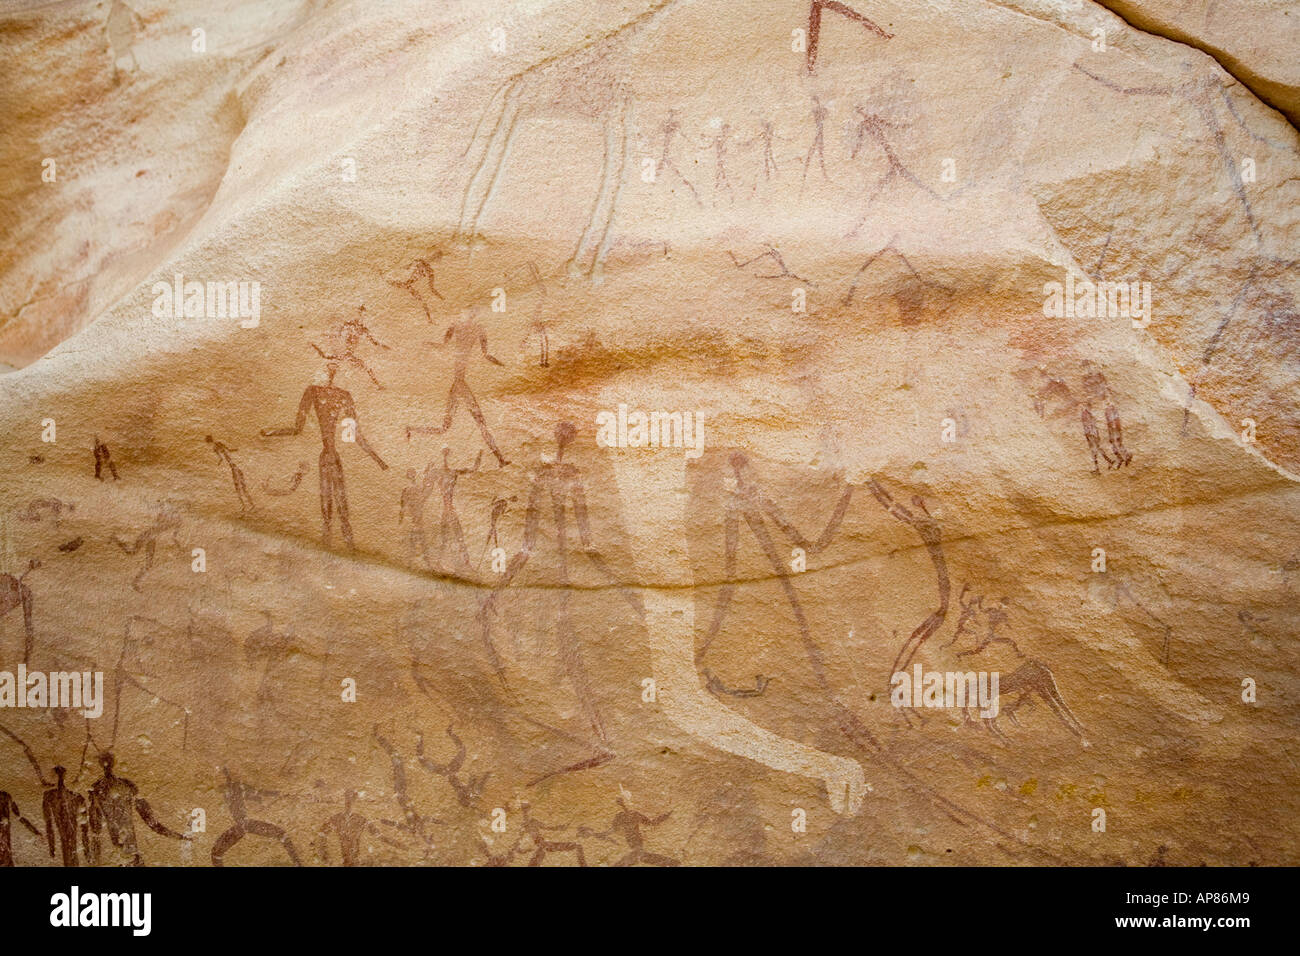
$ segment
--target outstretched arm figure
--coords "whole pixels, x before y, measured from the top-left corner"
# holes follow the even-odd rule
[[[930,556],[935,569],[939,594],[939,607],[914,630],[898,653],[890,673],[895,673],[906,668],[923,643],[935,633],[945,620],[950,598],[950,582],[941,544],[941,534],[937,523],[929,515],[919,495],[913,497],[913,503],[922,514],[917,515],[895,501],[885,488],[872,478],[870,485],[873,494],[884,508],[897,519],[910,525],[921,538]]]
[[[154,832],[173,839],[184,840],[189,840],[191,836],[174,831],[158,820],[146,800],[138,797],[135,804],[135,809],[145,824]]]
[[[260,434],[265,437],[294,436],[301,434],[313,405],[313,387],[309,387],[303,393],[297,413],[295,423],[292,427],[287,427],[268,429],[263,429]]]
[[[482,353],[487,360],[496,365],[501,366],[505,364],[489,353],[487,347],[486,331],[480,330],[479,336],[479,340]]]

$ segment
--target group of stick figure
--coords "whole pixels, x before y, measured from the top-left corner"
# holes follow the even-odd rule
[[[190,835],[177,832],[161,822],[133,782],[115,772],[115,758],[110,750],[99,755],[100,775],[83,795],[67,784],[65,767],[53,766],[54,782],[46,779],[30,748],[5,727],[0,729],[24,749],[44,790],[42,801],[43,828],[39,829],[22,812],[11,794],[0,789],[0,867],[15,866],[11,837],[13,820],[24,826],[36,838],[44,841],[50,857],[60,860],[64,867],[109,864],[139,866],[142,861],[134,823],[136,815],[153,832],[182,842],[191,839]]]
[[[325,383],[308,385],[302,394],[293,425],[261,429],[262,437],[292,437],[301,435],[312,414],[320,427],[319,485],[323,543],[330,548],[336,523],[348,550],[355,550],[340,444],[355,444],[383,471],[389,467],[363,434],[352,392],[334,383],[341,367],[363,371],[378,388],[384,388],[357,350],[364,341],[386,350],[364,323],[364,305],[357,316],[341,324],[333,333],[334,345],[328,352],[312,343],[325,362]],[[406,472],[411,485],[400,494],[399,523],[408,517],[412,523],[411,542],[426,561],[440,566],[442,551],[449,543],[458,551],[463,567],[471,564],[452,501],[457,478],[478,469],[451,468],[449,461],[450,449],[444,448],[442,470],[431,463],[420,477],[413,469]],[[467,381],[469,367],[476,350],[490,363],[500,366],[504,363],[488,352],[486,332],[477,317],[478,307],[470,307],[447,328],[442,344],[451,346],[454,354],[452,376],[441,425],[408,425],[404,431],[408,442],[416,435],[442,435],[451,429],[458,410],[465,407],[501,468],[510,464],[492,436],[479,403]],[[437,561],[430,560],[422,519],[422,506],[436,486],[442,492],[443,508]],[[218,459],[229,467],[241,509],[252,509],[253,503],[245,478],[230,454],[234,450],[209,436],[205,439],[212,447]],[[427,276],[432,290],[432,271],[426,264],[423,270],[417,268],[408,283],[397,283],[417,295],[413,283]],[[297,488],[304,470],[301,466],[288,490],[269,493],[286,494]]]

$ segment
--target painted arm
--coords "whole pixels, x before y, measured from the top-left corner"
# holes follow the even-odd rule
[[[806,551],[811,551],[814,547],[783,514],[775,503],[764,496],[760,501],[764,511],[777,525],[795,545],[802,548]]]
[[[373,821],[366,821],[365,826],[365,830],[387,845],[399,849],[403,849],[405,845],[389,838]]]
[[[142,798],[137,798],[135,802],[136,811],[144,822],[152,831],[161,835],[180,840],[189,840],[189,836],[172,830],[158,820],[148,803]]]
[[[294,436],[301,434],[313,405],[314,395],[314,386],[309,386],[303,393],[297,413],[295,423],[292,427],[287,427],[261,430],[261,435],[265,437]]]
[[[263,800],[280,797],[281,795],[280,791],[265,789],[260,789],[246,784],[240,783],[238,785],[241,789],[245,797],[257,800]]]
[[[583,550],[589,552],[593,551],[588,514],[585,498],[585,489],[582,481],[577,481],[572,490],[573,508]]]
[[[382,470],[387,470],[388,466],[369,444],[362,434],[359,425],[356,434],[356,444],[374,460]]]
[[[52,801],[49,799],[53,794],[52,790],[43,801],[43,810],[44,824],[48,841],[48,848],[50,857],[53,858],[55,854],[55,832],[52,808]]]
[[[344,415],[357,423],[355,437],[356,444],[380,466],[381,470],[387,470],[388,466],[367,442],[362,433],[359,422],[357,422],[357,415],[354,402],[349,399],[344,410]]]
[[[486,332],[480,330],[479,337],[480,346],[483,355],[488,361],[499,366],[503,366],[505,364],[490,354],[487,349],[487,341]]]
[[[11,799],[10,804],[14,814],[18,819],[31,833],[39,838],[45,835],[40,831],[28,820],[23,816],[16,802]]]
[[[853,493],[853,486],[848,484],[833,514],[822,534],[809,551],[813,553],[819,552],[827,547],[837,531],[845,515]]]
[[[540,520],[540,516],[538,504],[542,489],[540,481],[534,480],[530,490],[529,500],[526,512],[524,533],[520,550],[510,561],[500,583],[496,586],[498,590],[508,585],[516,574],[528,560],[535,543]]]

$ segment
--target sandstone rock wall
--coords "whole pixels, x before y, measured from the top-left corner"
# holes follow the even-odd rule
[[[232,3],[19,4],[0,19],[8,73],[0,266],[4,522],[0,670],[103,672],[104,711],[0,708],[0,785],[34,821],[61,765],[69,788],[103,803],[129,779],[173,836],[133,824],[143,863],[914,863],[1296,863],[1297,593],[1300,571],[1296,254],[1300,151],[1294,120],[1294,4],[1239,2],[1186,18],[1178,5],[1067,2],[657,2]],[[999,674],[997,717],[960,707],[896,707],[898,679],[921,672]],[[637,447],[637,411],[692,422],[690,447]],[[44,842],[16,827],[12,855],[23,866],[52,862]]]

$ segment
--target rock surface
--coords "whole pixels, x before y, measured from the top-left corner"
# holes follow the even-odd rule
[[[1185,18],[1177,5],[1044,2],[850,3],[865,21],[805,0],[474,3],[115,3],[19,5],[0,20],[13,81],[6,88],[0,272],[0,411],[5,605],[0,670],[103,672],[104,712],[0,708],[0,785],[32,820],[60,764],[72,789],[103,801],[101,752],[145,797],[174,837],[133,826],[144,863],[472,863],[1297,864],[1297,593],[1300,589],[1299,146],[1287,32],[1297,5],[1244,1]],[[999,674],[998,709],[898,706],[897,677],[922,672]],[[689,419],[698,448],[636,446],[636,411]],[[15,827],[12,854],[20,865],[51,863],[43,841]],[[281,837],[245,833],[254,818]]]

